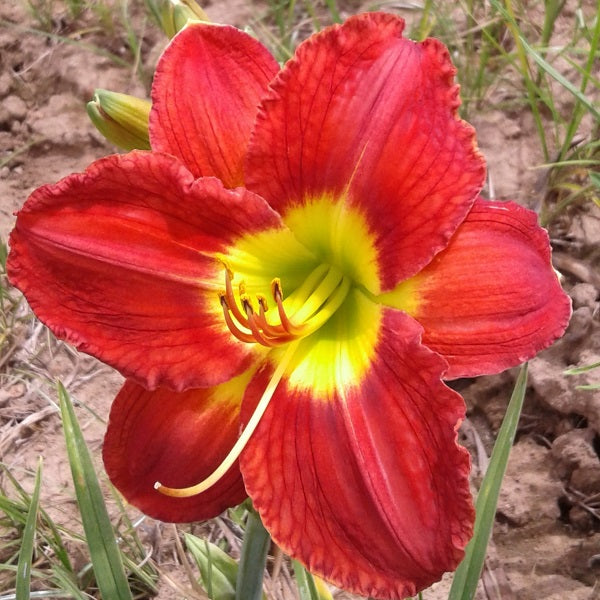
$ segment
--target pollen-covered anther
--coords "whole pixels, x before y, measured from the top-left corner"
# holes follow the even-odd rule
[[[227,298],[225,294],[219,294],[220,301],[223,311],[225,321],[229,329],[235,337],[241,341],[245,342],[250,343],[255,341],[251,334],[245,332],[239,328],[233,320],[230,314],[230,309],[229,304]]]
[[[266,298],[260,294],[256,296],[258,307],[258,313],[253,306],[251,297],[246,293],[246,287],[243,281],[238,285],[239,293],[239,303],[234,294],[232,282],[232,272],[226,267],[225,272],[225,292],[219,295],[225,321],[229,329],[235,337],[241,341],[251,343],[258,343],[267,347],[273,347],[287,343],[299,336],[292,335],[280,324],[269,324],[266,315],[268,308]]]

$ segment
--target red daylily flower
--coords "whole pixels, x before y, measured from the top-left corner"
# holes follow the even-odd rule
[[[137,151],[96,161],[86,171],[35,191],[20,212],[10,241],[9,274],[41,319],[59,336],[117,368],[128,378],[113,404],[103,451],[108,475],[129,501],[151,516],[168,521],[206,520],[249,495],[276,543],[314,572],[344,589],[381,598],[410,597],[456,566],[472,533],[473,511],[468,484],[469,456],[455,439],[465,410],[462,398],[443,383],[444,379],[498,372],[532,357],[564,332],[571,308],[551,266],[548,239],[531,212],[512,203],[489,202],[477,197],[486,171],[471,128],[457,117],[459,97],[448,52],[436,39],[417,44],[402,37],[403,21],[391,15],[373,13],[354,17],[309,38],[281,70],[263,45],[233,27],[192,23],[175,37],[160,59],[153,86],[150,126],[151,152]],[[216,470],[214,486],[193,487]]]

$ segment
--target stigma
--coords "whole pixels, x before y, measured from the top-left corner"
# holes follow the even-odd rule
[[[322,263],[312,271],[305,280],[284,304],[283,289],[279,278],[272,279],[270,292],[275,306],[270,311],[266,297],[258,293],[253,299],[246,293],[244,284],[240,282],[237,298],[233,286],[233,273],[225,264],[225,291],[218,294],[225,322],[229,330],[238,340],[248,343],[257,343],[267,347],[280,346],[314,333],[318,329],[334,314],[344,301],[351,286],[350,280],[338,269]]]

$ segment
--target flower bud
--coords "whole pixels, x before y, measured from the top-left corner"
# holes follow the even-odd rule
[[[173,37],[187,24],[188,20],[192,20],[209,22],[209,18],[200,6],[193,0],[156,0],[153,9],[161,27],[169,38]]]
[[[109,141],[124,150],[141,149],[150,149],[148,129],[151,102],[146,100],[125,94],[99,89],[94,93],[94,99],[87,104],[87,111],[91,120],[101,134]]]

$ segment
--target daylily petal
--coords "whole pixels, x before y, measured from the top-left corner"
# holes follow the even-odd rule
[[[86,172],[69,176],[57,184],[36,189],[18,215],[10,241],[9,277],[24,293],[37,315],[60,337],[117,368],[125,375],[150,388],[164,385],[179,390],[218,384],[246,369],[254,351],[252,346],[235,340],[224,323],[217,292],[224,287],[223,266],[213,255],[224,252],[246,234],[281,227],[280,218],[258,197],[244,190],[228,191],[214,178],[196,179],[173,157],[156,153],[135,152],[109,157],[92,164]]]
[[[370,234],[376,238],[382,290],[389,290],[399,281],[416,273],[444,246],[466,215],[484,181],[485,164],[476,147],[472,128],[457,117],[458,89],[453,78],[455,71],[445,47],[435,39],[418,43],[402,38],[403,20],[389,14],[371,13],[352,17],[342,26],[332,27],[304,42],[271,84],[269,95],[263,100],[248,151],[246,186],[264,197],[287,220],[297,207],[309,206],[302,226],[292,228],[301,241],[312,233],[311,203],[319,204],[324,197],[345,205],[331,214],[330,223],[322,227],[330,233],[338,228],[337,218],[350,207],[365,220]]]
[[[420,343],[421,327],[402,312],[378,307],[383,314],[371,367],[356,381],[315,395],[309,382],[294,381],[294,373],[281,381],[267,410],[239,461],[247,491],[273,538],[284,551],[305,564],[310,571],[349,591],[379,598],[405,598],[440,578],[443,572],[457,567],[472,531],[473,512],[468,485],[469,457],[467,451],[456,444],[456,429],[465,412],[463,400],[440,381],[447,363]],[[243,421],[269,381],[273,369],[265,368],[251,381],[242,406]],[[340,382],[346,374],[339,368]],[[368,344],[355,352],[368,351]]]
[[[150,117],[150,136],[152,149],[172,154],[180,158],[195,176],[215,176],[222,180],[226,187],[235,187],[243,184],[243,160],[260,99],[266,91],[269,82],[278,70],[278,63],[260,43],[242,31],[229,26],[190,22],[171,42],[162,55],[156,70],[152,91],[152,109]]]
[[[495,373],[528,360],[563,334],[571,313],[570,300],[561,288],[557,276],[552,267],[548,234],[538,225],[535,213],[511,202],[490,202],[479,199],[445,251],[441,252],[420,274],[402,284],[383,301],[406,310],[424,326],[423,343],[444,356],[450,365],[446,378],[452,378]]]
[[[246,494],[237,462],[214,486],[202,494],[187,498],[171,498],[153,488],[156,481],[175,487],[184,487],[196,484],[212,473],[236,441],[239,431],[239,415],[242,396],[252,373],[249,371],[227,383],[209,389],[194,389],[179,393],[162,388],[151,392],[130,381],[126,382],[113,403],[103,449],[103,457],[107,473],[114,484],[129,502],[151,517],[170,522],[190,522],[214,517],[230,506],[235,506],[244,500]]]

